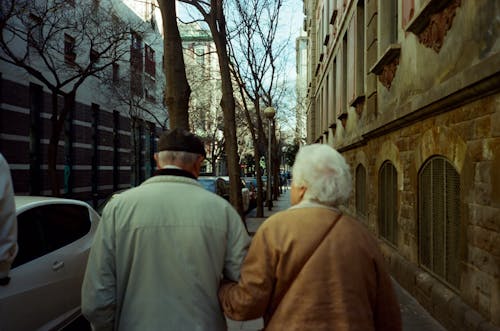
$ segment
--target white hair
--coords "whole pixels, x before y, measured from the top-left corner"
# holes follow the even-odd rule
[[[199,154],[182,151],[160,151],[158,154],[158,159],[161,165],[192,165],[198,160]]]
[[[300,187],[302,186],[307,188],[304,196],[304,200],[314,201],[325,205],[332,206],[338,205],[344,203],[349,198],[352,188],[352,181],[349,167],[342,155],[333,148],[324,144],[314,144],[301,147],[297,153],[293,167],[293,185]]]

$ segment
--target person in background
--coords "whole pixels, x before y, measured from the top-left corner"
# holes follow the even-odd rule
[[[389,331],[402,329],[400,308],[381,253],[376,241],[359,221],[342,213],[338,207],[347,200],[352,189],[350,170],[342,155],[328,145],[314,144],[300,149],[295,160],[291,190],[291,207],[268,218],[256,232],[243,265],[239,282],[224,281],[219,292],[220,301],[226,315],[235,320],[246,320],[263,316],[266,331],[279,330],[382,330]]]
[[[224,199],[204,189],[197,181],[205,154],[203,143],[198,137],[184,130],[177,129],[161,134],[155,158],[158,169],[156,174],[137,187],[116,195],[104,209],[91,250],[82,287],[82,313],[90,322],[94,330],[226,330],[226,321],[218,301],[217,293],[222,276],[235,281],[239,280],[239,271],[250,241],[248,234],[236,210]]]
[[[16,212],[14,198],[14,191],[9,166],[2,154],[0,152],[0,285],[7,285],[10,279],[9,274],[12,263],[16,256],[18,250],[17,241],[17,225]]]

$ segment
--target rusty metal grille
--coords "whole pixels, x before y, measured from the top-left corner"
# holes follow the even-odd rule
[[[459,269],[459,249],[460,203],[460,176],[449,161],[442,157],[436,156],[427,161],[422,168],[419,175],[419,253],[420,263],[453,286],[458,287],[460,278]]]
[[[366,171],[364,166],[361,163],[356,169],[356,208],[358,215],[366,216],[367,205],[366,192],[367,191],[366,186],[367,185],[366,180]]]
[[[379,213],[378,218],[380,235],[395,245],[397,245],[397,225],[398,203],[397,180],[397,171],[391,162],[387,161],[381,167],[379,175]]]

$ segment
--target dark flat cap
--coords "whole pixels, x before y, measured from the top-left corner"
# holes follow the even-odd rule
[[[158,146],[158,152],[163,151],[181,151],[188,152],[201,155],[206,158],[206,154],[204,145],[200,138],[188,131],[183,129],[176,129],[178,128],[162,133],[159,139]]]

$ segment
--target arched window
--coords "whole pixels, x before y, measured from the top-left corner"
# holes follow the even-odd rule
[[[366,216],[367,205],[366,196],[366,172],[365,167],[361,164],[359,164],[356,169],[356,206],[357,214],[364,217]]]
[[[397,223],[398,207],[397,170],[390,161],[386,161],[381,166],[379,174],[379,209],[378,213],[379,233],[382,237],[397,246]]]
[[[453,286],[458,287],[460,278],[459,269],[459,245],[460,207],[460,176],[451,163],[443,157],[436,156],[429,159],[423,166],[419,174],[419,263]]]

